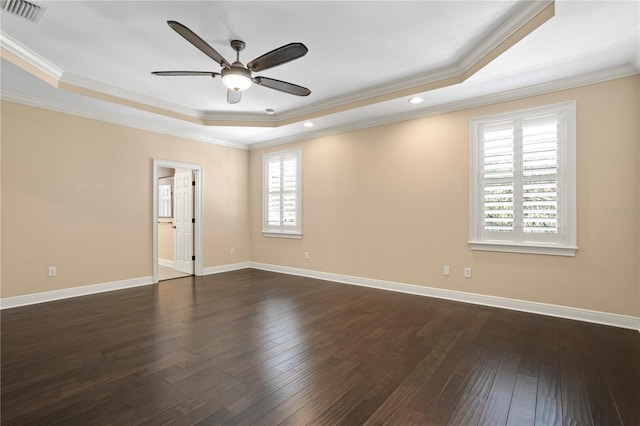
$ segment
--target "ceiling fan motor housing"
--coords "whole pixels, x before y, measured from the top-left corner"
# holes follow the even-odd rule
[[[225,85],[231,89],[237,91],[241,91],[246,89],[251,86],[252,78],[250,71],[244,67],[243,63],[236,61],[228,68],[224,68],[221,70],[222,80]]]
[[[210,45],[186,26],[176,21],[170,20],[166,22],[170,27],[194,46],[212,59],[222,67],[220,74],[212,71],[153,71],[152,75],[163,76],[209,76],[214,77],[221,74],[223,84],[227,87],[227,102],[231,104],[239,103],[241,96],[241,92],[251,87],[254,83],[278,91],[299,96],[307,96],[312,92],[307,88],[283,81],[261,76],[253,77],[252,72],[260,72],[291,61],[305,55],[309,49],[302,43],[289,43],[264,54],[249,62],[246,68],[239,60],[240,51],[244,50],[246,44],[240,40],[231,40],[230,45],[236,52],[236,61],[231,64]]]

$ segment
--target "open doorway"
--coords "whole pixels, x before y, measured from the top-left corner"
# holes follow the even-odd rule
[[[164,280],[193,275],[202,275],[202,167],[198,165],[161,160],[154,160],[153,171],[153,279],[155,283]]]
[[[158,220],[157,224],[158,242],[158,281],[190,276],[194,274],[193,247],[193,239],[194,225],[193,221],[194,193],[194,174],[193,170],[159,167],[158,172]]]

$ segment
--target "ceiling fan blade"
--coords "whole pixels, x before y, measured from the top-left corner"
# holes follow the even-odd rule
[[[233,104],[238,103],[241,99],[242,92],[241,91],[237,91],[230,89],[228,89],[227,94],[227,101],[229,104]]]
[[[290,43],[268,52],[248,63],[247,68],[255,72],[259,72],[291,61],[306,55],[308,51],[307,47],[301,43]]]
[[[229,62],[212,47],[195,33],[187,27],[175,21],[167,21],[168,25],[184,38],[223,67],[230,67]]]
[[[151,73],[154,75],[163,76],[209,76],[215,79],[215,76],[220,75],[219,73],[207,71],[156,71]]]
[[[278,80],[265,77],[255,77],[254,80],[255,83],[266,87],[286,93],[295,95],[300,96],[307,96],[312,92],[307,88],[290,83]]]

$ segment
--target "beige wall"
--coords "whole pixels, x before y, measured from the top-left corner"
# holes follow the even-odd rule
[[[158,223],[158,255],[159,259],[174,261],[174,235],[172,226],[172,222],[162,222],[162,221]]]
[[[638,216],[608,217],[605,212],[613,209],[638,211],[640,188],[639,170],[638,76],[473,109],[319,138],[299,143],[250,152],[251,261],[483,294],[636,316],[640,314],[639,239],[639,220]],[[576,257],[568,257],[471,251],[468,246],[469,232],[469,118],[559,102],[577,101],[577,154],[578,252]],[[262,153],[302,146],[303,170],[303,238],[299,240],[266,238],[261,235]],[[464,267],[473,267],[473,277],[465,280],[462,273]],[[451,276],[443,277],[442,265],[451,265]],[[304,260],[303,251],[310,251],[310,260]]]
[[[265,263],[631,315],[640,315],[640,245],[638,216],[607,217],[606,210],[640,211],[639,76],[499,104],[330,136],[252,152],[211,145],[5,102],[2,103],[1,151],[2,237],[2,297],[7,297],[152,275],[152,158],[202,164],[204,168],[204,267],[248,261]],[[470,251],[467,245],[469,222],[469,159],[468,124],[471,117],[569,100],[577,101],[578,217],[578,254],[575,258]],[[303,240],[264,238],[261,234],[261,157],[264,152],[303,147]],[[58,277],[48,279],[45,272],[50,264],[58,267]],[[473,279],[462,279],[462,267],[473,267]],[[451,265],[451,277],[441,276],[442,265]],[[310,251],[311,260],[303,260],[303,251]]]
[[[152,274],[152,206],[152,162],[154,158],[202,165],[204,178],[204,268],[249,260],[247,177],[248,173],[248,152],[125,127],[10,103],[3,101],[1,134],[2,248],[2,297],[6,297],[148,276]],[[57,278],[47,278],[47,266],[57,266]],[[233,257],[228,253],[231,247],[237,250]]]

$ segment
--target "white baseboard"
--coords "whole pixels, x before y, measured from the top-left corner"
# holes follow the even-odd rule
[[[158,261],[158,265],[167,267],[174,268],[174,261],[172,260],[164,259],[160,259],[159,257]]]
[[[488,306],[539,314],[636,330],[640,331],[640,317],[629,316],[583,309],[542,303],[484,295],[415,285],[351,276],[254,262],[250,262],[250,267],[257,269],[307,277],[335,282],[412,294]]]
[[[144,277],[104,283],[77,287],[68,288],[45,292],[5,298],[0,299],[0,310],[69,298],[123,289],[140,286],[153,284],[152,276]],[[248,268],[249,262],[238,263],[206,268],[203,269],[203,275],[206,275]],[[173,267],[173,261],[159,259],[158,265],[162,265],[164,261],[171,264],[167,266]]]
[[[29,305],[69,298],[135,287],[153,284],[151,276],[137,278],[131,279],[70,288],[18,296],[5,298],[0,299],[0,310],[5,309]]]
[[[300,276],[335,282],[418,295],[507,309],[551,316],[630,329],[640,331],[640,317],[629,316],[570,307],[491,296],[388,281],[275,265],[247,261],[238,263],[204,268],[203,275],[215,274],[249,268]],[[63,299],[128,288],[152,284],[152,276],[64,289],[0,299],[0,310]]]
[[[249,268],[251,262],[243,262],[210,267],[203,268],[203,275],[207,275],[238,270],[243,269]]]

